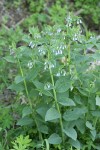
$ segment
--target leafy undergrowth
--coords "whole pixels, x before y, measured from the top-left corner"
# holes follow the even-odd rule
[[[98,0],[92,1],[94,0],[87,0],[83,1],[85,0],[82,0],[78,1],[80,0],[75,0],[73,3],[73,5],[74,9],[78,10],[84,19],[87,23],[90,29],[91,27],[92,31],[93,29],[96,30],[98,31],[96,32],[100,31],[100,26],[99,28],[100,20],[100,14],[99,16],[100,12],[100,8],[99,10],[100,4],[100,2]],[[89,23],[88,21],[89,19]]]
[[[10,49],[4,57],[3,61],[10,65],[11,69],[14,67],[18,70],[14,73],[13,80],[11,80],[12,84],[8,86],[9,90],[16,92],[15,99],[12,99],[10,104],[6,105],[2,104],[0,107],[0,149],[5,150],[24,150],[28,149],[31,150],[35,149],[40,150],[86,150],[100,150],[100,81],[100,49],[99,51],[100,42],[99,38],[87,31],[85,36],[82,27],[82,22],[80,18],[70,14],[65,18],[63,23],[58,23],[52,26],[48,25],[44,25],[42,31],[37,27],[29,28],[29,33],[23,33],[19,29],[19,37],[21,37],[21,42],[24,44],[18,45],[18,40],[13,41],[12,45],[10,45]],[[94,51],[92,55],[89,52]]]

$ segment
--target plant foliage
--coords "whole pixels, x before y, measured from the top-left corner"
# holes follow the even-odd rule
[[[6,56],[5,58],[9,63],[14,57],[14,62],[19,69],[19,71],[15,78],[14,82],[8,88],[17,92],[18,93],[22,92],[27,98],[24,102],[26,106],[24,106],[22,112],[22,116],[17,122],[17,124],[28,131],[29,126],[31,129],[29,135],[33,137],[36,136],[36,139],[42,141],[42,143],[46,139],[51,146],[50,147],[51,149],[60,146],[60,149],[67,149],[71,147],[71,146],[78,149],[90,148],[91,149],[93,148],[98,149],[98,145],[97,143],[99,135],[100,127],[99,128],[100,120],[100,109],[99,111],[100,103],[100,94],[99,77],[100,79],[99,70],[100,72],[99,61],[100,53],[98,48],[100,43],[94,36],[85,36],[82,32],[81,26],[82,22],[80,18],[70,14],[65,20],[65,24],[61,25],[57,24],[52,27],[47,25],[42,31],[35,27],[29,29],[29,34],[23,35],[23,39],[24,45],[17,48],[14,42],[12,46],[11,51],[13,51],[13,55],[9,55],[9,61]],[[87,50],[90,48],[95,48],[95,54],[87,54]],[[32,136],[33,131],[36,135]]]

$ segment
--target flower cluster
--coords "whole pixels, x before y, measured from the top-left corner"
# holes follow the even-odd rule
[[[32,40],[29,44],[29,47],[34,48],[35,44],[33,44]]]
[[[80,19],[77,20],[77,25],[82,24],[82,20]]]
[[[72,19],[70,15],[66,18],[67,25],[65,26],[70,27],[72,26]]]
[[[30,70],[33,66],[33,62],[31,61],[29,61],[27,65]]]
[[[46,61],[44,64],[44,70],[54,68],[56,65],[56,61],[50,62],[51,61]]]
[[[42,56],[46,54],[46,50],[45,50],[44,46],[42,46],[38,48],[38,52],[40,56]]]
[[[67,47],[63,42],[62,45],[61,43],[59,47],[58,45],[56,49],[57,50],[53,49],[53,53],[55,56],[60,55],[64,54],[63,53],[63,50],[67,48]]]
[[[50,90],[51,88],[51,83],[47,82],[44,87],[44,90]]]
[[[59,71],[58,71],[56,75],[57,77],[64,76],[66,75],[66,71],[63,69]]]

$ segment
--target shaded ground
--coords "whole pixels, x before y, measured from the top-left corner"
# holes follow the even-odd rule
[[[25,5],[23,1],[22,5],[17,6],[13,6],[15,5],[9,1],[10,2],[8,2],[4,0],[0,0],[0,27],[2,24],[6,24],[4,25],[8,28],[13,27],[17,27],[15,26],[19,24],[28,16],[28,12],[26,7],[25,9]]]
[[[17,26],[15,25],[20,25],[28,15],[27,7],[24,6],[24,2],[23,5],[17,7],[17,6],[15,7],[13,3],[10,2],[12,1],[0,0],[0,27],[2,30],[2,24],[7,30],[12,27],[14,28]],[[6,102],[4,103],[8,105],[11,99],[13,99],[15,95],[15,93],[10,91],[10,90],[4,88],[4,90],[2,91],[0,91],[0,101]],[[5,49],[4,52],[5,54]]]
[[[4,26],[8,28],[12,27],[15,28],[16,26],[21,24],[30,14],[31,16],[31,12],[29,12],[29,2],[28,4],[27,0],[23,0],[18,2],[18,0],[17,1],[13,0],[0,0],[0,27],[2,24],[6,25]],[[84,15],[82,16],[86,22],[87,26],[88,26],[89,30],[95,31],[98,35],[100,30],[100,29],[99,25],[94,24],[89,15],[87,16]],[[47,0],[49,1],[45,1],[46,5],[50,7],[55,3],[55,0]],[[74,0],[69,0],[70,4],[74,9]],[[82,15],[82,12],[79,11],[82,9],[76,11],[80,12],[79,15]]]

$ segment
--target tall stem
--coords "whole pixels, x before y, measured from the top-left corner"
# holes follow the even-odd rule
[[[68,45],[68,63],[69,73],[70,71],[70,58],[71,60],[70,55],[70,42]]]
[[[20,67],[21,76],[23,77],[24,85],[26,93],[29,103],[29,104],[32,110],[32,105],[31,100],[30,100],[28,91],[26,81],[24,77],[24,74],[22,69],[21,64],[18,58],[19,69]]]
[[[60,122],[61,132],[63,144],[64,144],[64,138],[63,129],[63,125],[62,118],[59,105],[58,104],[56,92],[54,88],[53,89],[54,98],[56,106],[56,107],[60,115],[60,121],[59,119]],[[53,87],[54,87],[55,83],[54,85],[54,80],[51,68],[50,69],[50,74]]]
[[[24,79],[24,75],[23,70],[21,66],[21,64],[18,58],[18,62],[21,74],[24,80],[24,85],[26,93],[28,100],[29,104],[33,114],[33,118],[35,122],[37,129],[38,127],[37,121],[36,121],[34,112],[32,108],[32,103],[29,97],[29,95],[27,87],[26,80]],[[39,132],[39,137],[42,141],[42,135],[39,131],[38,134]]]

